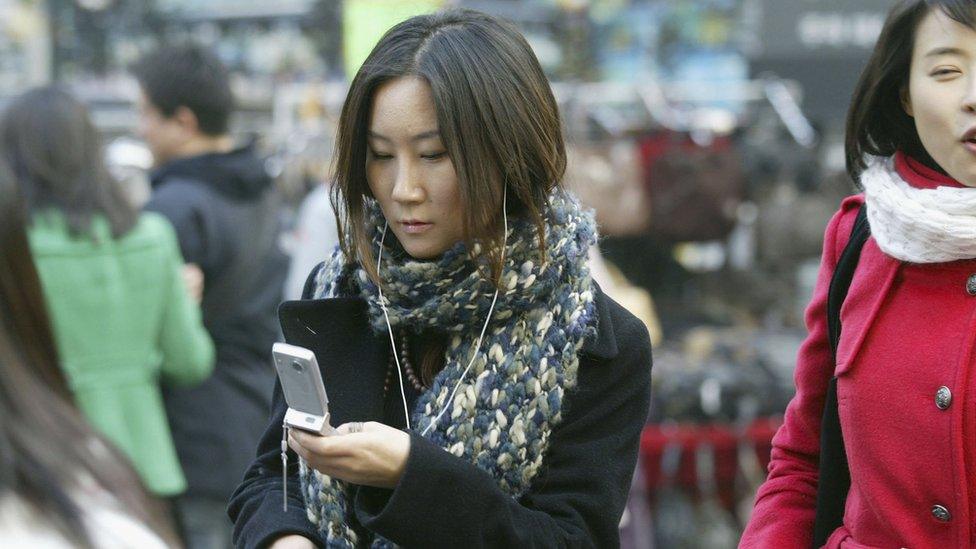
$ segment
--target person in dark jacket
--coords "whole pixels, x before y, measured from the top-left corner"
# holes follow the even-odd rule
[[[353,80],[339,123],[334,199],[340,216],[340,247],[308,277],[302,301],[285,302],[278,312],[286,341],[315,351],[328,394],[335,435],[319,436],[281,427],[287,406],[276,385],[271,422],[259,445],[257,458],[229,504],[237,547],[390,547],[612,547],[618,545],[618,526],[627,497],[650,397],[651,347],[645,325],[601,292],[591,279],[587,251],[596,238],[593,216],[560,186],[566,162],[558,110],[546,78],[526,41],[511,25],[478,12],[459,10],[415,17],[396,26],[382,38]],[[280,443],[289,441],[283,467]]]
[[[233,104],[226,70],[211,52],[192,46],[160,49],[140,60],[133,70],[141,86],[140,133],[154,155],[156,169],[151,175],[152,195],[146,209],[164,214],[174,225],[185,261],[198,267],[203,282],[202,307],[204,322],[214,341],[217,359],[213,377],[197,388],[170,391],[165,396],[174,439],[188,482],[188,492],[177,504],[190,549],[230,546],[230,526],[224,513],[226,501],[242,478],[269,413],[274,376],[268,353],[279,335],[275,315],[287,269],[287,258],[278,246],[279,207],[272,181],[252,146],[236,147],[227,130]]]

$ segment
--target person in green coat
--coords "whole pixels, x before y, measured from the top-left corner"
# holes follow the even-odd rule
[[[0,121],[0,152],[13,170],[30,215],[29,242],[47,302],[63,370],[76,404],[85,417],[129,458],[151,494],[165,498],[180,495],[187,485],[177,457],[163,405],[161,384],[190,385],[204,381],[213,371],[214,347],[202,323],[199,306],[190,296],[186,273],[173,228],[161,215],[137,213],[105,168],[99,137],[84,106],[69,94],[54,88],[33,89],[11,102]]]

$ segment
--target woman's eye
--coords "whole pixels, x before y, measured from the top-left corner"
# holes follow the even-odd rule
[[[392,155],[373,151],[370,152],[372,159],[377,160],[387,160],[392,158]]]
[[[946,76],[959,73],[958,69],[946,68],[935,69],[931,74],[931,76],[938,77],[942,76]]]
[[[427,160],[437,160],[443,158],[447,155],[447,151],[440,151],[442,152],[421,155],[421,157]]]

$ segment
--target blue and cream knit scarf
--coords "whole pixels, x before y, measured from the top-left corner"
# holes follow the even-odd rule
[[[509,229],[499,297],[485,339],[468,375],[463,380],[449,411],[425,437],[461,459],[468,460],[494,477],[500,489],[515,498],[525,493],[542,465],[552,431],[562,418],[565,392],[576,387],[580,351],[586,338],[595,335],[594,295],[587,259],[588,249],[596,240],[594,217],[571,196],[558,189],[551,196],[546,214],[545,246],[548,262],[542,260],[535,226],[524,220],[515,221]],[[415,431],[423,432],[442,409],[469,362],[492,300],[494,288],[481,274],[461,243],[435,261],[418,261],[386,249],[381,274],[391,325],[414,331],[436,330],[448,336],[445,366],[419,398],[411,415]],[[303,461],[301,465],[302,490],[309,518],[329,547],[391,547],[391,542],[377,537],[371,541],[348,525],[345,483],[315,472]],[[316,284],[315,298],[359,295],[368,301],[372,328],[379,333],[387,331],[376,287],[360,266],[350,262],[337,251],[320,271]],[[384,221],[380,209],[374,203],[370,213],[377,250]]]

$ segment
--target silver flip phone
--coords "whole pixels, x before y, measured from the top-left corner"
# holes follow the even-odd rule
[[[287,426],[322,435],[331,435],[334,430],[330,423],[328,399],[314,352],[308,349],[284,343],[274,343],[272,353],[275,366],[288,407],[284,420]]]

